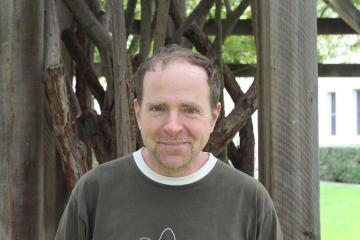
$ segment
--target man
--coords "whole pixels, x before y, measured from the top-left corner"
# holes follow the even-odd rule
[[[155,55],[140,66],[135,76],[137,97],[134,103],[136,117],[143,141],[144,147],[130,155],[101,165],[84,175],[74,189],[59,225],[56,239],[99,239],[170,240],[200,239],[213,240],[282,239],[279,223],[271,200],[265,189],[256,180],[221,162],[210,153],[202,151],[207,142],[222,108],[219,102],[220,86],[218,76],[212,63],[205,57],[178,46],[171,46],[159,50]]]

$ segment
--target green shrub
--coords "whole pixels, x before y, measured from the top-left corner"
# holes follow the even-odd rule
[[[350,147],[321,147],[320,150],[320,179],[323,180],[340,182],[353,183],[360,184],[360,148]]]

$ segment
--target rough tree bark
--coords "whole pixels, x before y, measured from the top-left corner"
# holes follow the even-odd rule
[[[134,136],[131,133],[132,126],[135,122],[131,122],[130,114],[132,113],[131,109],[133,97],[133,87],[131,82],[129,79],[128,63],[126,45],[126,32],[124,15],[123,2],[118,0],[111,0],[112,17],[113,49],[114,49],[113,60],[114,89],[115,95],[115,106],[116,128],[116,135],[117,157],[120,157],[130,153],[135,150],[136,144]]]
[[[154,0],[141,0],[141,9],[142,9],[141,13],[141,17],[142,21],[141,20],[140,36],[139,63],[143,62],[145,60],[149,53],[151,44],[151,35],[152,15],[152,1]]]
[[[153,32],[154,44],[154,51],[155,51],[159,48],[164,46],[165,44],[166,35],[168,19],[168,15],[170,3],[170,0],[164,0],[162,1],[157,1],[155,24]]]
[[[44,61],[45,71],[43,81],[45,86],[45,90],[49,105],[53,122],[53,126],[57,139],[56,143],[58,151],[60,152],[64,163],[64,169],[69,191],[73,188],[77,180],[87,171],[86,158],[86,146],[76,138],[73,123],[72,115],[70,111],[69,96],[67,90],[66,81],[64,77],[64,66],[61,58],[60,41],[60,34],[55,6],[54,2],[50,0],[46,3],[50,5],[47,10],[47,15],[45,31],[46,31],[45,62]]]

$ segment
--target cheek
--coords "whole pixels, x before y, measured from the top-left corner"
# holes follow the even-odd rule
[[[201,138],[203,142],[204,141],[207,141],[208,138],[210,133],[211,133],[211,127],[209,123],[204,121],[200,121],[198,122],[193,122],[193,123],[188,125],[187,128],[191,135],[196,138]]]
[[[156,119],[147,118],[144,123],[143,121],[139,124],[141,124],[141,133],[144,135],[153,135],[157,132],[160,127],[159,121],[155,120]]]

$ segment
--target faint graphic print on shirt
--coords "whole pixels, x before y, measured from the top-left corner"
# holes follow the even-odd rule
[[[161,233],[159,238],[157,239],[151,239],[146,237],[142,237],[138,240],[176,240],[176,237],[173,230],[171,228],[167,228],[165,229],[161,232]]]

